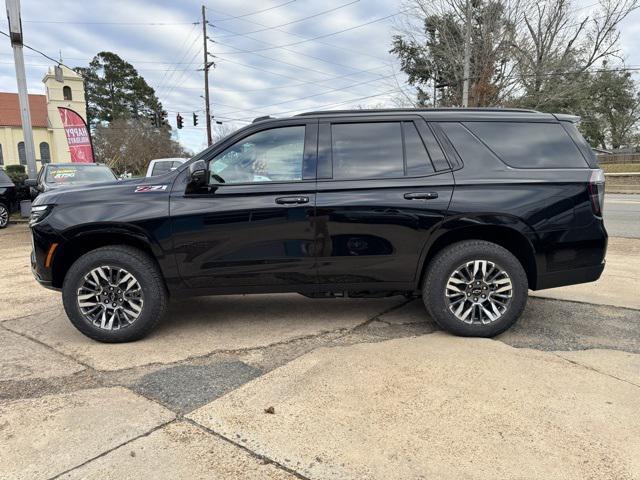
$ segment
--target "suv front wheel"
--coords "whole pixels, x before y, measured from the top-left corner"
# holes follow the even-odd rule
[[[64,308],[70,320],[77,329],[85,335],[97,341],[115,343],[138,340],[151,331],[163,316],[167,308],[168,296],[160,271],[154,260],[141,250],[127,246],[107,246],[88,252],[75,261],[65,276],[62,293]]]
[[[513,325],[521,315],[527,302],[528,284],[526,273],[517,258],[510,252],[497,244],[480,240],[469,240],[456,243],[439,252],[429,265],[426,274],[423,290],[423,299],[429,313],[439,326],[452,333],[463,336],[490,337],[500,334]]]

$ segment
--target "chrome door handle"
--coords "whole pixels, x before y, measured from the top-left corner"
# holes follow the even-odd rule
[[[404,198],[408,200],[412,200],[421,199],[425,200],[434,199],[438,198],[438,193],[436,192],[420,192],[416,193],[406,193],[404,194]]]
[[[275,202],[278,204],[284,205],[293,204],[305,204],[309,202],[309,197],[301,196],[293,196],[291,197],[282,197],[276,198]]]

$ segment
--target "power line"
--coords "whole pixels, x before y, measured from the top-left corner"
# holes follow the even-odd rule
[[[196,25],[200,22],[172,22],[168,23],[162,22],[113,22],[109,21],[105,22],[97,21],[62,21],[40,20],[23,20],[23,23],[44,24],[68,24],[91,25],[109,25],[132,26],[166,26],[189,25]]]
[[[160,91],[164,86],[165,81],[168,82],[172,78],[177,70],[177,65],[173,70],[171,74],[165,72],[158,85],[156,93],[159,97]],[[180,62],[184,61],[187,57],[196,43],[198,39],[198,35],[196,34],[188,48],[184,52],[180,58]],[[183,51],[184,47],[188,44],[189,39],[194,33],[196,29],[196,25],[195,24],[184,39],[181,45],[178,50],[179,52]],[[193,61],[193,56],[190,60],[189,66]]]
[[[35,52],[48,59],[59,65],[65,66],[67,68],[71,70],[75,70],[71,67],[70,67],[59,60],[57,60],[53,58],[41,51],[24,43],[23,42],[23,47]],[[11,39],[10,35],[3,31],[0,31],[0,35],[1,34]],[[13,62],[4,62],[7,63],[12,63],[13,65]]]
[[[367,81],[363,81],[342,87],[336,88],[318,93],[301,97],[299,97],[271,104],[258,106],[257,109],[261,110],[275,106],[282,105],[288,103],[294,102],[325,95],[331,93],[347,90],[356,87],[373,83],[389,78],[393,77],[395,75],[388,75],[388,76],[380,78]],[[228,114],[233,114],[242,112],[245,109],[237,109],[239,110],[224,113]]]
[[[351,99],[344,101],[333,103],[315,106],[314,108],[319,109],[330,107],[339,106],[372,98],[376,98],[382,96],[398,92],[394,89],[383,92],[366,96]],[[273,115],[281,115],[299,111],[302,110],[307,110],[303,108],[297,108],[289,110],[277,112],[272,112]],[[246,121],[252,119],[246,117],[238,120]],[[226,115],[227,113],[226,111],[221,114]]]
[[[327,42],[315,39],[316,42],[330,47],[337,50],[354,53],[361,56],[365,56],[371,58],[381,61],[386,61],[386,59],[382,59],[367,52],[361,51],[347,47],[343,45],[337,45]],[[263,27],[273,28],[272,29],[283,33],[290,36],[302,39],[306,39],[310,38],[302,35],[279,28],[272,27],[263,23],[252,20],[244,18],[239,19],[244,22]],[[215,11],[219,14],[226,15],[226,13],[221,11],[217,11],[210,8],[209,10]]]
[[[240,15],[232,16],[228,16],[228,18],[222,19],[218,21],[227,21],[231,20],[244,18],[250,16],[256,15],[261,13],[279,8],[290,4],[295,2],[297,0],[289,0],[285,2],[268,8],[267,8]],[[215,11],[210,8],[205,7],[209,10]]]
[[[259,53],[255,53],[236,47],[232,45],[226,44],[216,41],[214,43],[228,47],[237,50],[237,52],[229,52],[220,54],[216,52],[216,55],[227,55],[231,53],[248,54],[252,54],[271,61],[272,62],[280,63],[286,65],[296,68],[324,75],[331,75],[331,73],[307,67],[275,58],[270,57]]]
[[[251,31],[240,34],[241,33],[232,33],[221,37],[225,38],[240,35],[246,35],[266,31],[271,30],[290,25],[298,23],[342,9],[359,2],[361,0],[353,0],[348,3],[326,10],[298,19],[281,24]]]
[[[311,80],[288,84],[262,88],[238,90],[234,89],[216,88],[220,91],[239,93],[250,93],[274,90],[295,88],[299,86],[314,84],[319,84],[356,75],[360,72],[357,71],[355,72],[339,75],[317,80]],[[370,72],[384,68],[388,66],[380,66],[378,67],[360,71],[363,72]],[[182,89],[201,90],[201,87],[195,87],[181,86]],[[377,74],[382,79],[383,75]],[[225,59],[221,59],[219,60],[225,61]]]
[[[297,55],[309,58],[333,65],[354,70],[354,72],[366,72],[368,70],[356,69],[349,65],[346,65],[319,57],[294,50],[286,47],[282,47],[282,50],[293,53]],[[278,45],[244,34],[234,33],[234,34],[267,45],[276,46]],[[250,53],[245,50],[238,52],[213,52],[219,55],[224,55],[242,53]],[[239,48],[234,46],[223,43],[218,40],[217,36],[214,43],[239,50]],[[215,29],[231,32],[231,31],[222,27],[216,26]],[[271,57],[263,57],[267,59]],[[228,36],[223,37],[228,39]]]
[[[293,46],[325,38],[343,33],[389,19],[399,15],[406,12],[408,10],[404,10],[399,12],[382,17],[377,18],[373,20],[360,24],[344,29],[310,38],[296,42],[289,43],[250,51],[251,53],[266,51],[286,47]]]

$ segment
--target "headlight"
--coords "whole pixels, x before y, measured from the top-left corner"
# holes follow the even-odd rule
[[[30,217],[29,221],[29,225],[33,225],[39,222],[45,218],[49,214],[53,207],[53,205],[40,205],[36,206],[32,206],[31,209]]]

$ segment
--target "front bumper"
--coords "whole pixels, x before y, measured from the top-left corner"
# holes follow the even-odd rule
[[[61,291],[61,288],[54,287],[53,283],[51,278],[46,278],[41,275],[38,269],[38,262],[36,256],[35,249],[32,249],[31,254],[31,270],[34,277],[39,284],[45,288],[55,291]]]
[[[54,285],[54,267],[59,251],[55,247],[52,251],[52,247],[63,245],[64,240],[48,223],[47,218],[44,221],[30,226],[32,247],[30,260],[32,273],[34,277],[43,287],[54,290],[60,291],[61,285]]]

